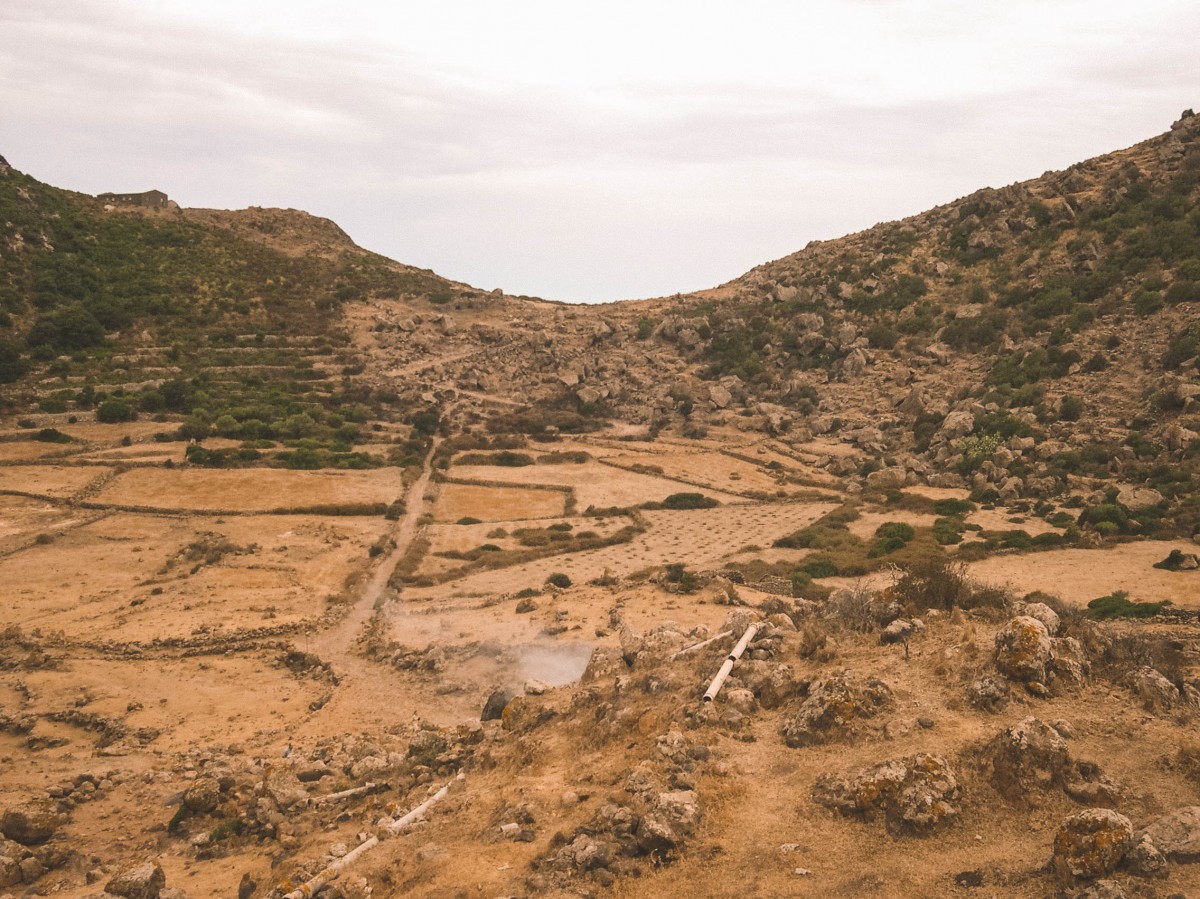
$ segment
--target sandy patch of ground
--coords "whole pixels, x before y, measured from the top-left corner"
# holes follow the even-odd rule
[[[74,528],[44,545],[35,545],[0,560],[0,583],[10,584],[9,621],[26,629],[61,630],[71,637],[122,641],[189,636],[199,633],[285,625],[316,618],[325,610],[328,596],[340,594],[347,579],[367,567],[368,549],[388,524],[381,518],[312,518],[304,516],[245,516],[194,520],[115,513],[86,526]]]
[[[567,496],[565,492],[509,487],[499,487],[443,482],[440,486],[434,513],[436,520],[452,522],[467,517],[493,522],[529,518],[533,519],[561,514],[565,511]],[[461,476],[466,469],[455,469],[456,476]]]
[[[98,513],[84,513],[40,500],[21,497],[0,495],[0,555],[27,546],[41,535],[43,540],[52,539],[57,533],[96,518]]]
[[[111,469],[94,466],[82,466],[78,467],[43,465],[25,465],[21,466],[0,466],[0,489],[63,499],[74,497],[89,485],[111,474]]]
[[[403,491],[399,470],[344,471],[324,470],[313,472],[272,469],[218,470],[189,469],[135,469],[119,475],[95,497],[97,502],[162,509],[259,512],[327,506],[390,503],[402,495]]]
[[[966,516],[965,521],[972,524],[977,524],[985,531],[1002,531],[1023,530],[1032,536],[1036,536],[1043,533],[1060,531],[1037,516],[1016,514],[1001,508],[995,509],[980,509]],[[1010,519],[1021,519],[1016,522]]]
[[[589,507],[632,506],[647,502],[660,501],[673,494],[683,492],[702,492],[724,503],[746,502],[743,498],[713,489],[701,489],[664,478],[632,472],[598,462],[584,464],[527,466],[520,468],[507,468],[496,466],[455,466],[451,471],[452,476],[464,479],[494,481],[515,484],[543,484],[574,488],[577,508],[583,511]]]
[[[50,458],[68,457],[79,452],[83,447],[79,444],[63,444],[51,443],[29,440],[0,441],[0,462],[13,463],[21,463]]]
[[[994,556],[968,565],[970,573],[984,582],[1009,585],[1019,594],[1041,589],[1073,604],[1084,605],[1091,600],[1119,590],[1127,591],[1132,599],[1144,601],[1170,600],[1175,605],[1186,608],[1200,608],[1200,572],[1171,572],[1153,568],[1153,564],[1165,558],[1173,548],[1190,554],[1197,551],[1195,544],[1185,541],[1145,541],[1117,545],[1109,549],[1063,549],[1027,554]]]
[[[79,461],[92,462],[142,464],[162,464],[168,460],[177,464],[185,462],[186,443],[138,443],[128,447],[120,446],[83,454],[78,457]]]
[[[735,493],[753,492],[770,493],[786,488],[786,484],[780,484],[779,477],[758,466],[721,453],[701,453],[679,451],[671,452],[626,454],[603,457],[604,461],[627,469],[635,465],[648,465],[660,468],[665,476],[693,485]]]

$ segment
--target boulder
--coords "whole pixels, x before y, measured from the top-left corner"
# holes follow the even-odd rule
[[[1129,819],[1111,809],[1093,808],[1070,816],[1063,821],[1054,838],[1052,862],[1060,877],[1069,882],[1077,878],[1094,879],[1113,872],[1132,844],[1133,828]]]
[[[185,790],[182,799],[182,805],[187,811],[201,814],[211,812],[216,809],[221,800],[220,788],[216,779],[209,777],[200,777]]]
[[[880,644],[887,644],[904,643],[916,632],[917,626],[913,621],[902,618],[895,619],[883,629],[880,635]]]
[[[291,769],[268,767],[264,779],[263,786],[265,791],[281,810],[285,811],[295,806],[308,802],[310,797],[307,791]]]
[[[784,724],[782,733],[788,746],[795,748],[818,744],[851,730],[857,720],[870,718],[893,703],[892,692],[884,682],[874,677],[864,677],[848,672],[842,672],[831,677],[816,681],[810,689],[808,696]]]
[[[1024,683],[1045,682],[1047,669],[1052,657],[1052,643],[1046,626],[1036,618],[1027,615],[1015,617],[1006,624],[996,636],[994,661],[998,670],[1010,679]]]
[[[517,695],[517,691],[508,687],[502,687],[494,690],[489,696],[480,715],[480,721],[501,720],[504,710],[511,700]]]
[[[1162,816],[1139,832],[1139,840],[1143,839],[1147,841],[1165,857],[1177,863],[1200,863],[1200,806],[1189,806],[1181,808]]]
[[[985,751],[991,770],[991,782],[1000,793],[1012,800],[1023,800],[1034,790],[1061,786],[1072,769],[1069,748],[1057,730],[1033,717],[1028,717],[1004,730],[991,741]]]
[[[949,413],[943,421],[938,433],[952,440],[970,434],[974,427],[974,414],[966,410],[958,410]]]
[[[1020,615],[1035,618],[1043,624],[1051,637],[1057,635],[1061,625],[1060,616],[1044,603],[1033,602],[1019,604],[1018,611]]]
[[[813,798],[818,803],[847,815],[858,814],[870,819],[880,814],[884,816],[888,830],[893,833],[926,833],[952,821],[960,813],[957,805],[961,792],[955,773],[947,761],[940,756],[922,754],[886,761],[863,769],[847,777],[825,775],[819,778],[813,789]]]
[[[23,845],[34,845],[46,842],[53,836],[62,822],[53,803],[46,800],[33,800],[8,809],[0,817],[0,832],[7,838]]]
[[[995,714],[1003,710],[1009,702],[1009,690],[1005,681],[992,675],[984,674],[973,682],[969,694],[969,698],[972,705],[985,711]]]
[[[1143,666],[1133,673],[1131,680],[1131,687],[1134,693],[1142,702],[1144,709],[1158,714],[1169,712],[1180,700],[1180,690],[1153,667]]]
[[[165,885],[165,875],[161,867],[154,863],[148,862],[119,871],[105,886],[105,891],[110,894],[128,899],[158,899]]]

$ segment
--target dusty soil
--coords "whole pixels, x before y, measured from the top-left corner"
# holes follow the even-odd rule
[[[1200,785],[1178,755],[1194,738],[1195,710],[1147,711],[1122,676],[1095,662],[1085,685],[1040,698],[1015,685],[998,715],[971,706],[970,684],[992,669],[992,643],[1006,613],[925,613],[925,628],[902,645],[881,645],[877,625],[862,633],[838,614],[707,576],[688,594],[663,581],[662,566],[675,562],[701,574],[747,558],[800,560],[807,550],[772,550],[770,544],[841,507],[843,482],[820,467],[842,450],[818,441],[792,447],[771,439],[628,444],[603,435],[566,441],[555,450],[589,452],[594,461],[522,467],[460,466],[405,479],[396,468],[364,472],[209,471],[180,466],[179,444],[155,444],[150,430],[123,448],[126,427],[89,425],[85,440],[48,455],[18,440],[0,444],[0,574],[9,600],[0,653],[0,808],[53,791],[64,820],[55,842],[74,853],[36,882],[67,897],[87,897],[120,866],[153,859],[188,897],[228,897],[248,873],[263,897],[285,882],[295,885],[370,831],[381,816],[405,812],[462,769],[467,775],[413,832],[385,841],[338,882],[344,896],[405,896],[594,895],[1046,896],[1058,888],[1045,867],[1060,820],[1083,807],[1058,789],[1037,789],[1020,803],[997,795],[979,758],[988,739],[1026,716],[1069,723],[1071,757],[1095,762],[1125,789],[1116,807],[1139,825],[1179,805],[1200,803]],[[1152,569],[1177,543],[1144,541],[1104,548],[997,554],[969,566],[972,577],[1022,593],[1043,589],[1076,606],[1116,589],[1194,609],[1196,573]],[[881,821],[840,816],[813,801],[817,778],[924,751],[944,755],[957,770],[964,794],[956,821],[930,837],[889,833]],[[644,803],[629,785],[632,771],[670,790],[694,790],[703,812],[698,825],[668,856],[630,860],[614,880],[558,862],[560,850],[606,806]],[[791,750],[779,734],[813,680],[844,669],[878,676],[895,694],[888,711],[828,743]],[[741,661],[718,703],[705,709],[697,700],[734,638],[672,662],[673,650],[729,628],[730,612],[761,616],[783,608],[790,616],[767,660]],[[606,540],[635,525],[628,542],[523,560],[515,530],[567,527]],[[312,802],[277,820],[268,816],[270,770],[308,771],[321,759],[330,774],[304,783]],[[696,511],[639,509],[601,519],[580,514],[586,507],[638,506],[680,492],[703,492],[722,505]],[[1179,621],[1108,625],[1113,633],[1163,634],[1185,646],[1183,676],[1194,676],[1196,625]],[[752,666],[786,665],[793,692],[779,701],[741,698]],[[866,540],[887,520],[929,527],[936,516],[865,504],[848,529]],[[446,578],[466,563],[437,553],[469,553],[489,542],[515,562],[419,587],[405,578]],[[1053,531],[1042,519],[999,508],[974,511],[966,520],[989,530]],[[184,791],[221,771],[233,784],[214,811],[181,812]],[[290,508],[387,504],[404,497],[404,516],[284,514]],[[500,687],[525,696],[498,722],[478,723],[486,699]],[[620,663],[630,640],[667,626],[668,647]],[[841,590],[889,590],[897,575],[822,581]],[[1200,866],[1171,864],[1171,891],[1200,890]],[[676,735],[698,750],[681,766],[664,748]],[[528,842],[509,840],[499,828],[515,817],[527,822]],[[412,754],[429,732],[444,741],[442,755]],[[319,796],[381,782],[355,797],[320,804]],[[953,878],[975,872],[983,886],[966,893]],[[911,490],[932,499],[962,498],[962,490]],[[1129,895],[1147,895],[1140,880],[1121,873]],[[566,590],[544,584],[553,571],[570,577]],[[61,788],[91,774],[96,786]],[[818,632],[825,648],[805,649]]]

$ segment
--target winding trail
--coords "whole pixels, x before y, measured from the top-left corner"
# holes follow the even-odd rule
[[[431,480],[433,458],[443,438],[435,436],[423,462],[422,473],[409,489],[405,497],[406,511],[391,534],[393,547],[377,566],[346,616],[337,626],[313,638],[312,647],[325,661],[336,661],[343,669],[354,667],[353,662],[360,661],[351,652],[354,641],[380,605],[392,574],[417,535],[423,510],[423,498]]]

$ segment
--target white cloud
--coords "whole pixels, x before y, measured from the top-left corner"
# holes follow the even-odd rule
[[[365,246],[479,285],[573,300],[649,295],[708,286],[817,239],[917,211],[982,186],[1028,177],[1157,133],[1185,106],[1196,106],[1200,74],[1193,59],[1200,9],[1186,0],[1147,0],[1136,5],[1091,2],[903,0],[613,2],[585,8],[548,0],[370,3],[101,0],[30,0],[0,15],[0,150],[18,167],[52,183],[91,192],[159,186],[187,205],[283,205],[331,216]]]

